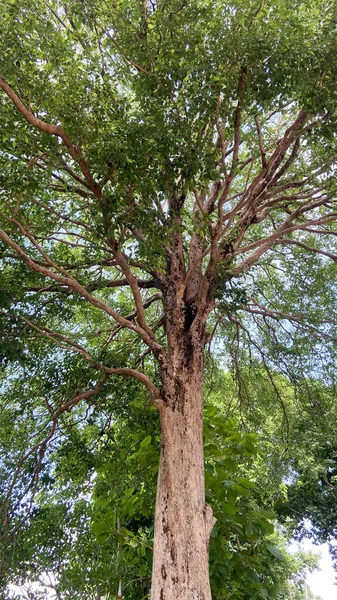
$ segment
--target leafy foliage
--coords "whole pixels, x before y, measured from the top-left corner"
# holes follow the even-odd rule
[[[121,579],[126,600],[148,595],[152,560],[153,515],[159,454],[159,426],[156,411],[147,407],[145,399],[134,390],[133,409],[127,413],[115,409],[113,395],[94,407],[85,422],[78,414],[70,414],[61,439],[55,446],[40,478],[43,489],[36,498],[35,507],[29,520],[22,524],[11,552],[8,579],[18,585],[30,580],[46,583],[46,572],[61,598],[91,598],[94,593],[113,597]],[[221,375],[221,384],[213,391],[205,409],[206,496],[218,520],[212,534],[210,548],[211,579],[214,598],[265,598],[281,600],[293,593],[300,599],[304,582],[304,570],[316,567],[316,559],[308,555],[289,556],[275,521],[281,494],[284,502],[288,499],[282,479],[286,466],[279,470],[279,476],[271,478],[278,454],[284,451],[278,442],[271,443],[269,427],[275,427],[276,419],[270,420],[265,408],[266,430],[257,435],[239,427],[237,420],[239,414],[235,408],[232,419],[224,417],[230,403],[218,400],[224,389],[231,395],[229,375]],[[288,466],[294,454],[293,449],[289,454]],[[5,441],[8,434],[1,428]],[[269,401],[274,397],[269,389]],[[270,406],[271,414],[276,409]]]

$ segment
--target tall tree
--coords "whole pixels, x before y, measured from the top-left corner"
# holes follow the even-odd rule
[[[226,4],[207,0],[142,2],[85,0],[68,4],[57,0],[4,0],[1,39],[1,173],[2,199],[0,239],[3,264],[1,312],[7,339],[17,339],[16,356],[23,363],[40,336],[68,376],[52,372],[51,380],[60,377],[56,394],[51,387],[41,414],[45,421],[40,431],[31,433],[32,443],[20,457],[3,505],[3,528],[5,536],[13,509],[31,509],[48,445],[59,433],[61,418],[79,404],[97,402],[117,377],[133,378],[145,385],[160,417],[162,442],[156,504],[151,600],[209,600],[208,543],[215,518],[205,502],[202,424],[204,352],[218,325],[239,345],[242,334],[250,342],[253,354],[259,352],[270,375],[265,353],[255,341],[255,330],[238,313],[284,323],[283,346],[289,349],[288,336],[315,338],[329,350],[336,324],[325,304],[319,317],[312,323],[310,291],[301,278],[307,255],[314,255],[318,266],[311,274],[310,287],[324,286],[319,275],[334,281],[329,261],[336,262],[336,92],[336,14],[334,1],[265,1],[236,0]],[[269,292],[279,272],[277,287],[288,299],[289,265],[296,265],[290,278],[300,291],[292,308],[282,309],[282,300]],[[65,350],[77,355],[80,360],[61,359]],[[334,286],[326,296],[332,307]],[[38,395],[46,383],[36,382]],[[31,364],[25,376],[36,373]],[[51,357],[41,355],[41,366]]]

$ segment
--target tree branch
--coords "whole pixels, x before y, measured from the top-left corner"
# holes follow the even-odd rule
[[[69,275],[65,276],[54,272],[50,269],[37,263],[37,261],[28,256],[26,252],[7,235],[6,232],[0,229],[0,238],[14,250],[17,254],[27,265],[31,269],[36,272],[44,275],[53,280],[70,288],[87,300],[94,306],[110,316],[121,326],[131,330],[138,334],[145,343],[163,360],[164,354],[164,348],[156,341],[144,330],[140,326],[133,323],[124,318],[112,308],[104,302],[93,296],[76,280]]]
[[[78,147],[74,145],[66,132],[61,126],[49,124],[35,116],[31,110],[26,107],[14,91],[4,79],[0,77],[0,86],[4,91],[24,118],[34,127],[39,130],[54,136],[60,137],[74,161],[78,164],[89,186],[90,190],[94,193],[97,198],[101,198],[101,187],[96,183],[91,174],[87,163]]]
[[[142,382],[151,393],[153,400],[160,398],[160,390],[156,387],[148,376],[132,368],[112,368],[108,367],[94,359],[84,347],[67,336],[37,323],[31,319],[20,315],[17,315],[22,321],[42,335],[57,344],[60,348],[80,353],[91,366],[108,374],[128,376],[135,378]],[[0,314],[9,317],[14,316],[1,310]]]
[[[325,250],[317,248],[314,247],[304,243],[297,240],[289,239],[284,239],[276,242],[276,244],[291,245],[296,245],[308,251],[320,254],[321,255],[326,256],[331,259],[335,262],[337,263],[337,255],[331,253]]]
[[[134,378],[141,382],[150,392],[155,406],[159,407],[160,403],[160,397],[161,393],[159,388],[156,387],[148,376],[141,372],[135,369],[131,368],[123,368],[125,367],[118,368],[114,368],[104,367],[105,373],[120,376],[125,376]]]
[[[155,336],[153,332],[146,322],[145,317],[145,311],[142,298],[138,284],[137,278],[133,274],[130,267],[128,262],[125,256],[118,248],[116,243],[113,240],[112,243],[109,243],[113,253],[114,258],[121,268],[127,280],[129,285],[135,302],[137,317],[137,321],[141,327],[153,341],[157,341]]]
[[[17,465],[12,479],[8,489],[2,506],[3,518],[3,526],[4,534],[1,539],[4,539],[8,522],[8,513],[7,509],[9,501],[19,477],[21,469],[28,458],[38,451],[38,460],[31,479],[28,484],[21,493],[21,497],[12,508],[13,511],[27,494],[33,485],[32,493],[28,507],[28,514],[31,512],[32,504],[37,488],[39,475],[48,442],[52,439],[56,430],[59,417],[65,412],[70,410],[82,400],[87,399],[99,393],[110,375],[106,375],[103,381],[98,382],[94,388],[78,394],[62,405],[53,413],[51,426],[48,434],[40,441],[33,445],[21,458]],[[15,530],[19,529],[21,522],[16,526]]]
[[[262,133],[260,123],[257,115],[255,115],[255,122],[258,135],[260,153],[261,155],[262,164],[262,168],[265,169],[267,166],[266,156],[266,152],[264,148],[263,141]]]

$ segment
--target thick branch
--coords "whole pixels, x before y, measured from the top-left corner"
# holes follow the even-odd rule
[[[93,296],[76,280],[69,275],[65,276],[54,272],[51,269],[41,265],[27,255],[25,251],[8,236],[4,230],[0,229],[0,238],[14,250],[17,254],[27,265],[32,270],[48,277],[53,280],[70,288],[84,298],[91,304],[104,312],[110,316],[120,325],[133,331],[140,336],[143,341],[158,355],[163,356],[164,350],[162,346],[156,341],[144,330],[139,326],[131,322],[124,318],[112,308],[104,302]]]
[[[72,142],[68,135],[61,126],[49,124],[35,116],[31,110],[26,107],[14,91],[4,79],[0,77],[0,86],[22,115],[32,126],[39,130],[54,136],[61,138],[70,155],[79,166],[92,192],[100,199],[101,194],[101,190],[100,188],[91,175],[88,165],[81,152]]]
[[[121,268],[124,274],[129,285],[135,302],[137,317],[137,321],[142,329],[143,329],[152,340],[156,341],[156,337],[151,329],[147,324],[145,318],[145,311],[142,298],[138,284],[137,278],[133,274],[130,267],[128,262],[124,254],[117,248],[117,244],[113,242],[109,245],[111,246],[114,258]]]
[[[276,184],[281,175],[281,170],[283,175],[283,167],[275,176],[275,174],[285,157],[292,144],[297,140],[296,135],[307,118],[307,114],[301,110],[298,114],[294,122],[287,128],[282,139],[277,146],[267,163],[265,168],[257,175],[249,187],[243,194],[241,199],[236,206],[223,217],[223,219],[226,225],[222,233],[225,234],[231,226],[235,217],[240,213],[240,218],[237,226],[242,235],[249,225],[254,217],[256,212],[256,208],[264,197],[267,191],[271,186]]]
[[[258,136],[260,153],[261,155],[262,164],[262,168],[265,169],[267,165],[266,156],[266,152],[264,148],[262,133],[260,123],[257,115],[255,116],[255,120]]]
[[[65,335],[37,323],[29,318],[19,315],[19,318],[30,327],[39,333],[43,336],[57,344],[60,348],[73,351],[81,354],[90,365],[108,374],[112,374],[132,377],[137,379],[143,383],[150,392],[154,400],[160,398],[160,390],[153,383],[148,376],[132,368],[113,368],[107,367],[94,359],[84,347]],[[6,316],[14,316],[7,313],[0,313]]]
[[[160,399],[160,389],[155,386],[148,376],[141,372],[135,369],[131,368],[111,368],[105,367],[104,369],[107,374],[117,375],[135,378],[143,384],[150,392],[153,399],[155,405],[157,406]]]
[[[84,288],[91,292],[100,289],[123,287],[127,287],[130,285],[125,277],[120,279],[110,280],[101,280],[89,284]],[[65,290],[58,286],[47,286],[42,287],[36,286],[32,286],[30,287],[26,287],[24,291],[33,292],[45,292],[56,293],[61,291],[64,292]],[[140,289],[149,289],[156,288],[160,285],[153,279],[145,280],[147,279],[137,279],[137,283]],[[144,307],[146,307],[146,302],[144,302]]]
[[[284,239],[276,242],[277,244],[292,245],[296,245],[310,252],[312,252],[317,253],[321,255],[326,256],[331,259],[335,262],[337,263],[337,255],[331,253],[326,250],[320,249],[309,245],[304,243],[297,240],[289,239]]]
[[[298,314],[291,314],[276,310],[272,310],[252,299],[254,305],[258,308],[254,308],[250,305],[242,307],[242,310],[253,314],[257,314],[262,316],[266,316],[277,320],[282,319],[299,322],[302,320],[302,315]]]

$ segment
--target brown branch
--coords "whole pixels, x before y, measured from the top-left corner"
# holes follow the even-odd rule
[[[249,168],[247,173],[245,186],[244,191],[245,193],[248,188],[250,180],[252,170],[254,166],[255,162],[255,158],[254,156],[250,162]]]
[[[131,64],[137,71],[143,73],[156,79],[160,88],[164,87],[158,75],[154,72],[148,70],[137,63],[129,56],[124,52],[119,44],[113,35],[109,31],[105,30],[102,26],[98,25],[98,26],[119,51],[127,63]]]
[[[36,157],[31,156],[29,159],[22,156],[15,155],[11,153],[13,157],[14,156],[19,160],[21,160],[26,163],[28,163],[28,168],[32,168],[34,166],[46,172],[49,164],[44,158],[46,153],[35,156]],[[65,163],[63,158],[61,156],[62,166],[58,165],[56,168],[59,170],[66,171],[75,181],[83,186],[88,190],[91,191],[91,189],[87,182],[80,177]],[[55,179],[62,182],[64,184],[65,188],[70,187],[66,180],[55,172],[51,172],[51,176]],[[82,189],[74,186],[71,190],[82,196],[86,198],[90,197],[89,193]]]
[[[88,189],[91,190],[91,188],[87,181],[82,179],[64,160],[61,156],[60,159],[62,161],[62,165],[57,167],[57,168],[66,172],[76,181],[84,186]]]
[[[66,276],[70,275],[64,268],[59,266],[53,261],[50,258],[37,241],[31,233],[15,218],[7,217],[4,213],[0,212],[0,216],[1,216],[10,223],[14,223],[20,230],[23,234],[32,244],[38,251],[44,259],[47,265],[58,271]]]
[[[220,191],[222,190],[225,185],[225,181],[217,180],[212,185],[210,193],[209,193],[207,201],[205,205],[205,209],[204,212],[208,213],[206,214],[210,214],[213,212],[215,205],[217,199]]]
[[[87,198],[91,195],[87,192],[78,187],[72,186],[65,184],[64,186],[55,184],[50,186],[50,189],[57,192],[70,194],[68,193],[71,193],[76,194],[84,198]],[[54,174],[51,176],[56,178]]]
[[[147,299],[144,303],[144,308],[145,308],[149,307],[152,303],[162,298],[162,294],[163,293],[159,292],[155,294],[154,294]],[[118,326],[111,331],[109,336],[105,343],[105,346],[111,343],[112,341],[116,336],[118,332],[122,330],[122,326]],[[124,318],[128,320],[132,320],[136,318],[137,314],[137,310],[135,310],[130,313],[124,317]],[[158,325],[154,328],[152,325],[152,330],[158,329]]]
[[[238,164],[239,151],[241,140],[241,124],[243,104],[243,97],[244,89],[247,77],[247,66],[242,68],[239,79],[237,92],[238,98],[235,114],[234,125],[234,139],[232,163],[230,172],[226,177],[224,182],[218,181],[213,184],[212,189],[212,200],[208,199],[207,210],[210,213],[213,209],[214,204],[220,191],[223,190],[218,201],[218,221],[213,233],[210,250],[210,256],[206,271],[202,281],[198,305],[199,311],[202,312],[206,307],[209,288],[214,276],[219,253],[218,242],[221,237],[224,218],[223,211],[223,207],[231,187],[232,182],[235,176],[235,171]],[[218,98],[216,113],[217,127],[218,125],[219,113],[220,107]],[[226,153],[224,148],[222,150],[225,159]],[[195,323],[199,322],[196,318]],[[231,153],[231,149],[227,152]]]
[[[100,289],[108,288],[125,287],[130,286],[126,278],[122,279],[110,280],[101,280],[84,286],[87,291],[91,292]],[[45,292],[56,293],[61,291],[64,292],[65,290],[58,286],[45,286],[43,287],[35,286],[23,288],[28,292]],[[158,287],[158,283],[156,283],[154,279],[149,280],[137,279],[138,286],[142,289],[149,289]],[[144,305],[145,308],[146,301]]]
[[[263,203],[257,210],[256,215],[254,219],[254,223],[262,221],[261,220],[259,215],[263,214],[267,215],[271,208],[276,208],[285,207],[285,210],[288,211],[288,206],[291,204],[302,202],[301,206],[303,206],[303,201],[311,198],[321,190],[315,189],[306,189],[301,193],[278,195],[272,198],[272,194],[266,194],[270,199]]]
[[[222,193],[218,201],[218,222],[214,232],[211,248],[212,263],[216,260],[218,239],[220,239],[223,222],[223,207],[231,187],[232,182],[235,176],[235,171],[238,165],[239,151],[241,140],[241,123],[243,103],[243,94],[247,76],[247,67],[243,67],[240,74],[237,93],[238,99],[235,113],[234,126],[234,143],[233,148],[226,152],[224,152],[224,159],[227,153],[233,153],[231,169],[229,174],[225,178],[225,182],[217,182],[213,185],[219,186],[215,188],[216,194],[213,200],[215,200],[220,190],[223,189]]]
[[[77,219],[73,219],[71,216],[65,215],[59,212],[59,211],[52,207],[36,199],[31,199],[32,203],[43,208],[48,212],[58,217],[64,221],[71,223],[77,226],[82,227],[87,230],[91,232],[92,232],[92,230],[88,224],[87,225],[84,221]]]
[[[99,198],[101,197],[101,189],[91,175],[88,165],[80,149],[74,145],[65,130],[61,126],[53,125],[42,120],[35,116],[33,112],[25,106],[19,97],[4,79],[0,77],[0,86],[4,91],[24,118],[34,127],[39,130],[54,136],[60,137],[67,149],[71,157],[79,166],[92,192]]]
[[[253,303],[259,310],[253,308],[249,305],[240,307],[245,311],[250,313],[269,317],[277,320],[282,319],[299,322],[303,319],[302,315],[295,315],[276,310],[272,310],[252,299]]]
[[[310,230],[309,228],[313,225],[323,225],[328,223],[337,221],[337,213],[331,213],[316,219],[312,219],[303,223],[292,225],[293,220],[306,211],[316,207],[324,202],[322,200],[314,203],[307,203],[296,210],[277,228],[273,234],[262,239],[243,248],[236,250],[236,254],[242,253],[257,247],[257,249],[248,257],[239,264],[232,272],[236,274],[243,273],[263,255],[273,244],[278,243],[279,239],[295,231],[304,230]]]
[[[294,162],[297,157],[300,144],[300,137],[298,136],[295,140],[295,142],[290,155],[289,157],[284,164],[274,176],[270,183],[270,187],[273,187],[282,176],[283,174],[287,172],[292,163]],[[302,130],[301,133],[302,135]]]
[[[138,284],[137,279],[132,272],[128,262],[124,254],[117,248],[117,244],[113,241],[110,245],[115,259],[118,264],[121,268],[129,284],[134,300],[136,308],[137,316],[137,321],[140,326],[153,341],[157,342],[156,338],[153,332],[146,322],[145,315],[145,311],[142,298]]]
[[[150,392],[155,406],[159,409],[162,403],[160,396],[160,391],[145,374],[131,368],[106,368],[106,374],[103,381],[101,381],[92,389],[76,395],[56,410],[52,415],[52,420],[50,429],[47,435],[40,441],[33,445],[20,459],[15,470],[4,500],[2,507],[3,519],[3,529],[4,533],[1,539],[7,539],[6,529],[8,524],[8,514],[7,507],[23,466],[27,459],[37,452],[38,453],[37,464],[35,468],[31,479],[22,492],[20,498],[11,510],[15,509],[32,487],[32,491],[28,507],[28,514],[30,514],[33,502],[36,492],[43,459],[46,451],[47,445],[54,436],[60,416],[67,411],[71,410],[80,402],[98,394],[109,377],[111,375],[132,377],[141,382]],[[12,534],[16,532],[20,524],[17,524]],[[2,563],[5,557],[3,552]],[[25,518],[28,518],[26,513]]]
[[[267,198],[271,195],[279,194],[280,193],[289,189],[297,188],[302,187],[309,183],[309,182],[311,178],[309,177],[305,177],[305,178],[299,181],[293,181],[287,182],[283,184],[275,186],[273,191],[267,193],[266,198]]]
[[[143,307],[147,309],[150,305],[163,297],[161,292],[156,292],[156,293],[152,295],[143,302]],[[124,316],[124,318],[128,320],[132,320],[136,318],[137,316],[137,310],[133,310],[132,312]],[[122,328],[120,326],[113,331],[113,335],[114,334]]]
[[[84,347],[70,339],[69,337],[62,334],[44,326],[40,325],[34,321],[26,317],[19,315],[14,315],[19,318],[30,327],[45,337],[57,344],[60,348],[65,349],[69,349],[75,352],[79,353],[88,361],[90,365],[95,366],[98,364],[90,355]],[[1,312],[6,316],[14,316],[7,313]],[[66,346],[62,345],[66,343]]]
[[[273,207],[277,209],[283,206],[285,212],[290,216],[284,223],[284,227],[280,226],[276,231],[283,229],[283,234],[301,228],[301,221],[299,225],[294,225],[290,230],[289,224],[299,218],[305,213],[326,204],[327,202],[327,195],[322,193],[313,203],[311,198],[318,192],[315,190],[300,195],[282,196],[261,205],[252,220],[252,223],[256,224],[261,222],[266,219]],[[264,239],[254,242],[243,247],[240,246],[247,228],[243,228],[234,245],[235,255],[241,254],[260,246]],[[302,200],[309,199],[305,204],[301,203],[297,209],[292,212],[288,209],[289,204],[299,203]]]
[[[236,206],[222,218],[227,221],[226,225],[222,233],[223,236],[231,226],[236,214],[241,213],[238,226],[242,233],[246,230],[255,215],[254,208],[264,196],[270,186],[272,181],[276,184],[276,180],[273,178],[278,168],[284,159],[289,148],[296,138],[298,131],[307,118],[307,114],[301,110],[298,114],[294,122],[287,128],[282,139],[277,146],[267,163],[266,169],[259,173],[255,178]]]
[[[33,329],[43,336],[57,344],[60,348],[80,353],[90,365],[108,374],[128,376],[135,378],[142,382],[150,392],[154,400],[160,398],[160,390],[153,383],[148,376],[132,368],[113,368],[107,367],[94,359],[83,346],[72,340],[69,337],[37,323],[26,317],[18,315],[19,318]],[[0,314],[7,316],[14,316],[2,311]],[[152,303],[155,299],[150,299]]]
[[[35,260],[28,256],[26,252],[15,242],[8,236],[6,232],[0,229],[0,238],[13,249],[16,253],[27,265],[31,269],[36,272],[46,276],[51,279],[70,288],[87,300],[91,304],[104,312],[113,318],[121,326],[131,330],[138,334],[145,343],[158,355],[163,359],[164,353],[163,347],[156,341],[143,329],[140,326],[133,323],[124,318],[111,307],[101,300],[91,295],[79,282],[69,275],[65,276],[54,272],[51,269],[41,265]]]
[[[261,153],[262,167],[264,170],[267,166],[266,155],[266,152],[264,148],[262,134],[260,123],[257,115],[255,115],[255,122],[257,130],[258,136],[260,153]]]
[[[337,255],[331,253],[325,250],[324,250],[310,246],[304,243],[297,240],[289,239],[284,239],[276,242],[276,244],[292,245],[296,245],[308,251],[320,254],[324,256],[326,256],[331,259],[335,262],[337,263]]]
[[[193,193],[195,199],[195,203],[193,211],[194,215],[197,213],[197,209],[199,209],[201,214],[205,214],[205,209],[204,204],[202,199],[202,195],[195,189],[194,188]]]
[[[153,401],[154,405],[158,407],[160,404],[160,396],[161,394],[160,389],[155,386],[148,376],[141,372],[135,369],[131,368],[114,368],[104,367],[105,373],[120,376],[126,376],[134,378],[141,382],[148,389],[151,394]]]

